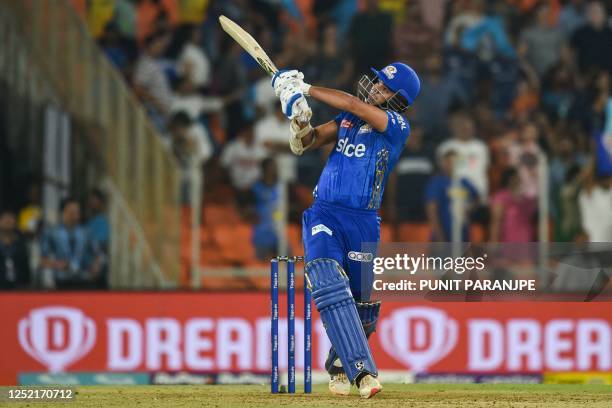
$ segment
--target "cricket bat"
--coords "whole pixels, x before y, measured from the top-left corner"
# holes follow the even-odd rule
[[[278,70],[277,68],[266,53],[252,36],[233,21],[225,16],[221,15],[219,21],[224,31],[234,39],[243,49],[249,53],[266,72],[272,77]],[[303,128],[309,121],[310,117],[297,119]]]
[[[271,60],[266,53],[252,36],[233,21],[225,16],[221,15],[219,21],[224,31],[234,39],[237,43],[241,45],[243,49],[248,52],[271,77],[279,70]]]

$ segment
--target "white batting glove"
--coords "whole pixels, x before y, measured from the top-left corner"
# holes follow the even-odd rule
[[[304,95],[299,89],[291,85],[287,85],[280,93],[280,100],[283,113],[291,120],[296,119],[301,123],[305,123],[309,122],[312,115],[312,111],[308,104]]]
[[[292,86],[299,89],[307,97],[310,87],[309,83],[308,85],[303,81],[304,77],[303,73],[297,70],[282,70],[277,72],[276,72],[272,78],[271,83],[277,97],[280,97],[280,95],[285,88],[289,86]]]

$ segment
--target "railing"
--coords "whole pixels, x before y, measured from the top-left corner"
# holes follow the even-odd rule
[[[87,129],[81,137],[103,157],[102,168],[111,197],[110,211],[112,231],[111,258],[111,286],[148,288],[176,286],[179,280],[180,260],[180,176],[177,164],[148,119],[146,113],[121,76],[112,66],[91,38],[84,24],[66,0],[3,0],[0,4],[2,42],[0,46],[0,61],[7,80],[25,88],[38,88],[29,97],[41,96],[41,87],[49,90],[44,98],[53,100]]]

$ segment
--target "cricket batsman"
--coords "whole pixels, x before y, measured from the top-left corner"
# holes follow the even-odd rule
[[[333,394],[348,395],[352,384],[357,384],[361,398],[370,398],[383,389],[377,378],[378,371],[370,350],[367,339],[375,330],[381,303],[370,301],[373,278],[372,263],[376,254],[362,252],[362,243],[380,241],[380,218],[377,211],[380,207],[386,182],[401,153],[410,132],[408,122],[402,115],[414,101],[420,90],[420,82],[414,70],[404,63],[395,62],[379,70],[372,68],[373,76],[364,75],[358,82],[358,97],[337,90],[305,84],[303,74],[296,70],[279,71],[273,76],[272,85],[281,102],[283,111],[290,120],[290,146],[293,154],[300,155],[306,150],[319,148],[330,143],[335,144],[314,190],[314,203],[303,215],[303,238],[307,277],[314,301],[332,345],[325,366],[330,375],[329,389]],[[335,119],[316,127],[310,125],[312,113],[305,97],[310,97],[342,111]]]

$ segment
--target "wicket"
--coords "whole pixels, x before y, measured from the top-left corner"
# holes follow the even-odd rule
[[[288,393],[295,393],[295,352],[296,348],[295,329],[295,263],[304,259],[298,256],[294,257],[279,256],[271,259],[271,348],[272,354],[271,393],[279,393],[279,384],[280,380],[278,355],[279,341],[278,323],[279,319],[279,263],[285,263],[287,272],[287,316],[288,326],[287,330],[288,336]],[[311,293],[306,284],[306,277],[304,280],[304,393],[311,393],[312,387],[312,332],[311,321],[312,317],[311,300]]]

